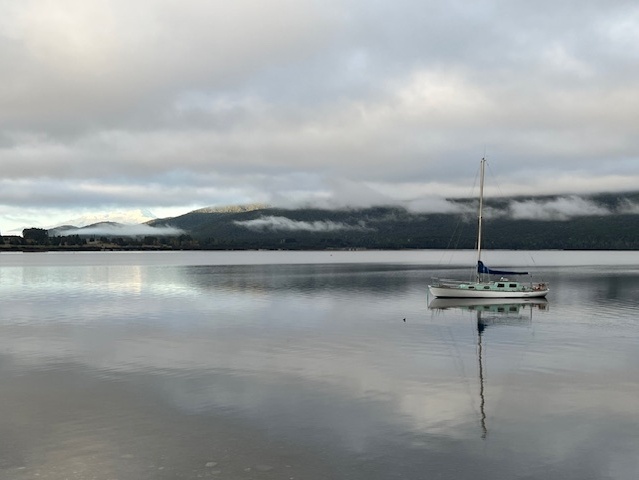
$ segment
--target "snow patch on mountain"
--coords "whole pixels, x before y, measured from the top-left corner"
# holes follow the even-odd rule
[[[108,222],[129,225],[143,224],[157,218],[153,213],[145,209],[134,209],[136,210],[121,211],[99,212],[86,214],[76,218],[64,222],[60,225],[71,225],[77,227],[83,227],[100,223]]]

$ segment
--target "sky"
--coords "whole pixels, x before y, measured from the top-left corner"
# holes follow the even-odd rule
[[[172,216],[203,207],[250,203],[278,205],[357,206],[408,202],[425,210],[445,209],[445,198],[470,195],[481,157],[489,158],[487,195],[583,195],[596,192],[636,190],[639,180],[639,5],[636,1],[604,0],[392,0],[236,0],[229,2],[202,0],[0,0],[0,232],[32,226],[47,228],[68,219],[99,212],[147,209],[159,217]]]

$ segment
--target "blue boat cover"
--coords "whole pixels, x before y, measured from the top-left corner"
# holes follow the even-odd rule
[[[483,261],[478,261],[478,273],[482,274],[503,275],[527,275],[529,272],[518,272],[510,271],[494,270],[484,265]]]

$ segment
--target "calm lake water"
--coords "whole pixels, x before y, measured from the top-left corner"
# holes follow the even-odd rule
[[[551,282],[547,303],[473,306],[435,302],[426,293],[431,276],[467,278],[475,254],[466,251],[454,257],[439,251],[406,252],[216,252],[0,254],[0,479],[195,479],[485,479],[639,479],[639,252],[486,252],[484,260],[491,266],[532,266],[536,279]]]

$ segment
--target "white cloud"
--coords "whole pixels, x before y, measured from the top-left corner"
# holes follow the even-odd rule
[[[154,227],[142,224],[136,225],[111,225],[103,224],[98,226],[78,229],[69,229],[60,232],[60,235],[66,236],[71,235],[84,235],[128,237],[153,236],[176,236],[186,233],[178,228],[168,226]]]
[[[618,212],[622,214],[639,214],[639,203],[633,202],[629,200],[625,200],[618,208]]]
[[[510,203],[509,208],[512,218],[517,219],[542,220],[568,220],[573,217],[599,215],[609,215],[611,212],[607,209],[581,197],[573,196],[546,200],[538,200],[514,201]]]
[[[234,221],[235,224],[252,230],[297,231],[320,232],[329,232],[345,230],[366,230],[367,228],[364,224],[352,225],[340,222],[328,221],[314,221],[310,222],[293,220],[285,217],[277,216],[267,216],[256,219],[244,221]]]

